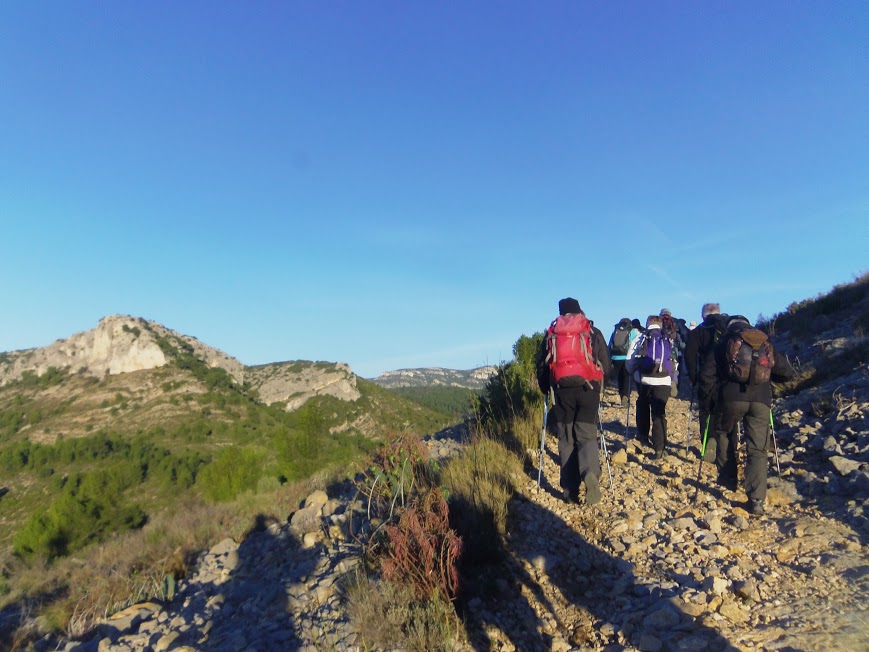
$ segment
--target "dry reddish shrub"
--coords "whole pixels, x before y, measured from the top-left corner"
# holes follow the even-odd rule
[[[458,573],[456,564],[461,551],[461,541],[449,525],[449,513],[447,504],[439,489],[431,489],[421,496],[413,500],[401,514],[397,523],[386,526],[387,545],[382,548],[381,569],[385,579],[399,583],[406,583],[413,587],[417,598],[426,599],[437,594],[447,600],[454,599],[458,589]]]

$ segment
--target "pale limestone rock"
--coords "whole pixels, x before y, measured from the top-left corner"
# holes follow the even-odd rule
[[[244,367],[239,361],[218,350],[203,344],[193,337],[175,332],[155,322],[129,316],[115,315],[104,317],[94,329],[59,340],[48,346],[9,353],[5,364],[0,365],[0,385],[19,379],[27,370],[42,375],[52,367],[99,377],[157,368],[164,366],[170,361],[157,342],[157,337],[162,338],[178,349],[181,345],[191,348],[194,354],[209,366],[223,368],[238,382],[244,381]]]
[[[307,497],[304,503],[304,508],[320,509],[324,507],[329,501],[328,495],[323,490],[316,490]]]
[[[258,393],[262,401],[268,404],[282,402],[286,404],[286,411],[292,411],[302,406],[308,400],[316,396],[332,396],[341,400],[354,401],[362,397],[356,385],[356,377],[345,363],[297,362],[275,363],[245,368],[245,378]]]

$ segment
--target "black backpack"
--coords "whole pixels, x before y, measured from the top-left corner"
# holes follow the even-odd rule
[[[724,314],[715,315],[710,324],[705,321],[698,327],[707,331],[706,346],[703,350],[699,351],[700,359],[704,359],[713,352],[719,341],[721,341],[727,332],[727,323],[729,319],[728,315]]]
[[[630,320],[623,319],[617,325],[610,339],[609,348],[612,356],[626,356],[630,346],[630,332],[632,328]]]

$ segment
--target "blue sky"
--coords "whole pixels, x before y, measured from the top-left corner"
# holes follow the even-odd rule
[[[129,314],[155,320],[253,364],[292,359],[344,361],[365,378],[403,367],[440,366],[465,369],[506,360],[517,337],[543,329],[556,314],[558,299],[573,295],[607,335],[620,316],[643,317],[664,307],[692,321],[705,301],[720,301],[725,312],[767,316],[867,270],[869,233],[869,4],[863,2],[219,2],[7,2],[0,3],[0,221],[2,225],[0,351],[36,347],[93,327],[106,314]]]

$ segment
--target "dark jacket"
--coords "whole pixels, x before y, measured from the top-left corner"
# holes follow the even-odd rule
[[[684,352],[684,359],[692,386],[697,386],[700,370],[707,358],[713,354],[713,346],[715,342],[716,327],[722,333],[726,330],[727,315],[719,314],[707,315],[702,323],[688,333],[686,346]]]
[[[718,398],[725,403],[740,401],[751,402],[760,402],[770,407],[772,400],[771,382],[767,382],[753,385],[733,382],[727,374],[726,349],[726,338],[721,338],[714,350],[714,354],[709,356],[702,364],[699,376],[700,387],[712,388],[717,386]],[[782,382],[792,379],[796,374],[787,357],[775,350],[775,362],[771,372],[771,381],[776,382]]]
[[[603,383],[605,383],[611,372],[611,363],[607,343],[602,332],[593,325],[591,338],[593,359],[600,365],[603,375]],[[547,394],[551,386],[550,371],[546,362],[547,348],[545,336],[537,356],[537,381],[542,393]],[[594,391],[601,392],[601,381],[589,381]]]

